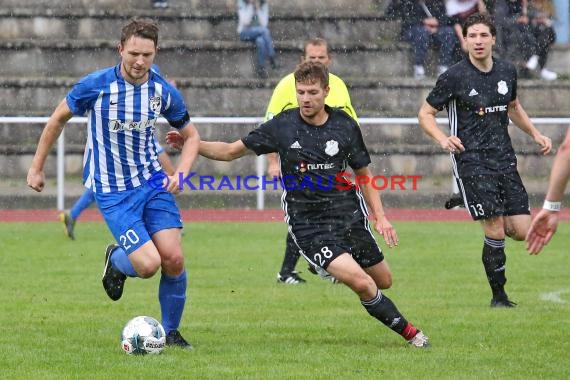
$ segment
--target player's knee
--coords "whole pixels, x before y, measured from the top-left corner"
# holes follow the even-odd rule
[[[376,281],[376,284],[378,288],[382,290],[389,289],[392,285],[392,277],[391,273],[388,273]]]
[[[516,241],[522,241],[525,239],[526,235],[526,231],[519,230],[515,228],[506,228],[505,230],[505,234],[510,238]]]
[[[184,270],[184,258],[182,254],[178,255],[175,255],[163,258],[162,263],[162,268],[165,273],[172,276],[176,276],[181,274]]]
[[[369,298],[374,296],[376,292],[377,286],[374,280],[370,276],[363,272],[363,274],[358,276],[354,276],[348,284],[353,291],[359,295],[363,299]]]
[[[143,264],[144,265],[139,265],[137,269],[137,274],[142,278],[149,278],[153,276],[159,270],[160,266],[160,261],[148,261]]]

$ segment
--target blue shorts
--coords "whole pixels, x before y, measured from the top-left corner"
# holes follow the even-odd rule
[[[128,255],[150,240],[152,235],[160,230],[174,228],[182,228],[183,224],[173,195],[163,189],[155,189],[146,183],[134,189],[113,193],[94,193],[100,211],[116,241],[120,244]]]

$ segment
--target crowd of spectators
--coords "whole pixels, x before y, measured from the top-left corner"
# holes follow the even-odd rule
[[[558,77],[556,73],[546,68],[550,49],[557,39],[553,24],[556,17],[556,9],[552,0],[391,0],[386,10],[386,16],[400,21],[402,40],[410,44],[413,58],[413,74],[416,79],[424,79],[426,72],[425,67],[428,48],[432,46],[438,49],[437,76],[445,71],[449,65],[461,59],[465,51],[464,42],[461,32],[461,23],[473,13],[490,13],[495,17],[497,28],[497,55],[513,62],[517,67],[521,77],[554,80]]]

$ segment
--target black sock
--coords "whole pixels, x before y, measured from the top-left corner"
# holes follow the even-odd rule
[[[505,239],[492,239],[488,237],[485,237],[482,255],[482,260],[485,270],[492,292],[494,298],[502,298],[506,297],[506,293],[504,289],[507,280],[505,275],[506,257],[504,250],[505,244]]]
[[[404,330],[409,324],[390,299],[378,290],[377,295],[373,299],[361,302],[369,314],[400,335],[404,334]],[[410,338],[404,337],[411,340]]]
[[[292,237],[288,233],[286,241],[286,247],[285,254],[280,272],[281,276],[287,275],[294,271],[296,265],[298,261],[300,256],[299,249]]]

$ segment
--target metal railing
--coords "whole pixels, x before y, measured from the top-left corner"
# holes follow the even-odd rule
[[[57,142],[57,209],[62,211],[65,207],[64,203],[65,187],[65,128],[61,134]],[[194,117],[191,119],[194,124],[242,124],[257,125],[265,120],[261,117]],[[417,118],[377,117],[369,117],[367,118],[359,118],[359,124],[364,125],[370,124],[377,125],[417,125]],[[28,117],[24,116],[8,117],[4,117],[0,116],[0,124],[44,124],[48,121],[49,117]],[[570,125],[570,117],[563,118],[531,118],[532,122],[537,125]],[[256,174],[259,178],[264,175],[265,167],[265,156],[258,156],[256,159]],[[256,194],[257,210],[263,210],[265,205],[264,190],[258,189]],[[73,124],[87,124],[87,117],[74,117],[67,122]],[[448,118],[437,118],[436,121],[439,125],[448,125]],[[160,118],[158,124],[167,124],[166,119]]]

